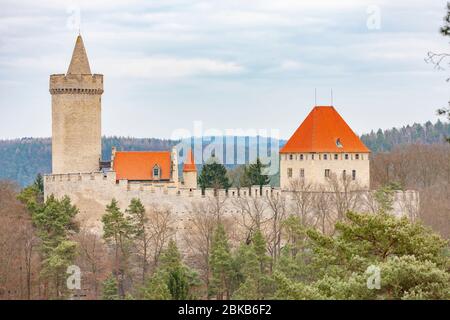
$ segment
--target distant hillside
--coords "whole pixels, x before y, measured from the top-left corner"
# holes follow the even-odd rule
[[[25,186],[31,183],[35,178],[38,173],[51,173],[51,138],[20,138],[22,139],[4,140],[0,140],[0,179],[12,180],[18,182],[21,186]],[[117,150],[140,151],[148,150],[153,151],[170,150],[170,148],[179,142],[165,139],[147,138],[117,137],[102,137],[102,159],[109,160],[112,146],[116,146]],[[246,158],[249,158],[248,146],[253,146],[258,144],[258,137],[247,137],[235,141],[238,143],[245,144],[246,154]],[[203,140],[203,148],[210,144],[210,139],[205,137]],[[201,143],[202,138],[195,138],[195,144]],[[279,140],[279,146],[284,145],[285,141]],[[227,168],[233,168],[235,165],[228,165]]]
[[[444,142],[447,137],[450,137],[450,123],[438,121],[434,124],[429,121],[424,124],[416,124],[404,126],[401,128],[394,128],[384,131],[380,129],[376,132],[372,131],[368,134],[362,134],[361,139],[372,152],[389,151],[396,145],[410,144],[414,143],[429,144],[440,143]]]
[[[38,173],[49,173],[51,170],[51,142],[50,138],[23,138],[11,140],[0,140],[0,179],[6,179],[16,181],[22,186],[30,184]],[[428,122],[423,125],[417,124],[410,126],[406,126],[399,129],[381,130],[360,136],[363,141],[373,152],[386,151],[390,151],[394,146],[404,144],[419,143],[430,144],[443,142],[446,137],[450,137],[450,123],[444,123],[440,121],[434,124]],[[156,151],[169,149],[178,142],[172,140],[149,138],[115,137],[104,137],[102,140],[102,159],[109,160],[112,146],[116,146],[120,150],[149,150]],[[246,157],[248,160],[248,147],[257,143],[257,137],[245,137],[246,153]],[[284,145],[285,141],[281,140],[278,142],[280,147]],[[196,143],[202,140],[198,137]],[[210,142],[204,142],[204,147]],[[233,168],[233,164],[226,167]],[[239,143],[244,143],[241,139]]]

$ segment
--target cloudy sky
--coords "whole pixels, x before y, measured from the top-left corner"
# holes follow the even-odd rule
[[[72,1],[50,0],[31,1],[1,0],[0,25],[0,138],[51,136],[51,103],[48,86],[49,74],[66,72],[78,30],[77,21],[81,19],[81,30],[93,72],[105,74],[105,90],[102,101],[103,134],[143,137],[171,137],[175,130],[193,131],[194,121],[202,121],[203,129],[249,129],[262,130],[279,129],[281,137],[288,138],[314,105],[314,92],[317,88],[317,105],[330,105],[330,88],[334,92],[334,105],[356,132],[363,133],[375,129],[436,120],[435,109],[446,104],[450,94],[449,82],[445,82],[450,70],[438,71],[423,61],[428,51],[449,51],[449,41],[438,34],[445,11],[445,0],[402,0],[396,1],[366,0],[158,0],[150,1],[128,0]]]

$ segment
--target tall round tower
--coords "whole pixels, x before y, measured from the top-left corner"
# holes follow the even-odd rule
[[[103,75],[97,74],[91,74],[89,63],[81,35],[77,37],[72,57],[67,74],[55,74],[50,76],[50,92],[52,96],[52,174],[91,172],[99,171],[99,163],[101,156],[101,96],[103,92]]]

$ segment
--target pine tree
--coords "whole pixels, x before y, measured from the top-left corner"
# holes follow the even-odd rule
[[[74,219],[78,211],[67,196],[58,201],[52,194],[44,201],[38,177],[33,185],[26,188],[19,194],[18,198],[27,208],[31,216],[31,220],[36,228],[36,232],[41,241],[39,249],[42,261],[42,267],[41,274],[45,281],[49,281],[54,290],[54,297],[59,298],[64,297],[67,291],[63,279],[68,266],[72,264],[75,258],[76,246],[74,242],[69,241],[69,232],[79,230]]]
[[[227,171],[224,165],[219,163],[213,156],[203,167],[200,175],[198,179],[199,185],[204,193],[205,188],[213,188],[215,192],[219,189],[228,189],[231,185],[228,178]]]
[[[117,300],[119,299],[118,292],[118,285],[116,279],[113,275],[110,275],[107,279],[103,281],[102,286],[103,287],[102,291],[102,299],[105,300]]]
[[[233,263],[227,236],[223,226],[220,222],[214,233],[211,246],[210,259],[210,268],[212,275],[210,282],[210,290],[209,295],[215,294],[218,300],[229,299],[231,295],[231,282],[233,275]]]
[[[271,296],[274,290],[273,285],[273,280],[270,275],[268,265],[270,258],[267,254],[266,243],[264,236],[260,230],[257,230],[252,237],[250,245],[244,244],[240,248],[236,259],[240,261],[240,271],[244,280],[236,291],[233,296],[234,299],[243,299],[260,300],[265,299]]]
[[[245,174],[244,172],[246,182],[248,187],[250,187],[253,185],[258,185],[260,188],[260,194],[262,194],[262,188],[264,185],[268,185],[270,183],[270,179],[264,172],[268,166],[269,165],[266,165],[261,162],[259,157],[258,156],[255,163],[248,165],[245,169]]]
[[[133,237],[135,241],[135,245],[137,246],[137,253],[139,257],[141,266],[141,270],[142,284],[144,284],[146,279],[146,275],[148,270],[148,249],[150,237],[148,233],[147,228],[148,218],[146,214],[145,208],[140,200],[136,198],[133,198],[126,212],[129,216],[131,225],[133,230]]]
[[[172,296],[168,286],[166,276],[161,272],[155,272],[155,274],[147,280],[145,286],[141,290],[141,295],[142,299],[147,300],[171,300]]]
[[[111,203],[106,206],[106,213],[102,216],[103,230],[103,237],[107,243],[113,247],[114,253],[114,271],[118,285],[118,294],[121,299],[125,297],[124,279],[128,271],[128,260],[130,253],[130,241],[133,239],[134,231],[131,221],[121,211],[116,200],[112,199]]]
[[[193,298],[193,288],[199,285],[198,274],[194,272],[182,262],[181,255],[175,241],[171,240],[161,256],[160,265],[155,274],[161,273],[163,276],[168,289],[172,300],[184,300]]]

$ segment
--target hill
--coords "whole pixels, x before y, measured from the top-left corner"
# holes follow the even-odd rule
[[[51,170],[51,138],[20,138],[22,139],[4,140],[0,140],[0,180],[4,179],[16,181],[19,185],[24,186],[30,184],[38,173],[49,173]],[[416,143],[429,144],[440,143],[450,136],[450,123],[446,123],[439,121],[434,124],[430,122],[423,124],[415,124],[393,129],[373,131],[368,134],[363,134],[360,138],[373,152],[390,151],[394,146]],[[168,150],[178,142],[173,140],[150,138],[112,137],[102,137],[102,159],[109,160],[112,146],[116,146],[118,150],[150,150],[154,151],[163,150]],[[235,143],[245,143],[246,155],[247,163],[249,158],[248,147],[258,143],[258,137],[247,137],[244,139],[237,139]],[[210,139],[203,138],[203,146],[206,147],[209,143]],[[281,147],[286,142],[280,139],[279,146]],[[200,142],[201,138],[196,138],[196,143]],[[227,168],[233,168],[235,165],[228,165]]]

